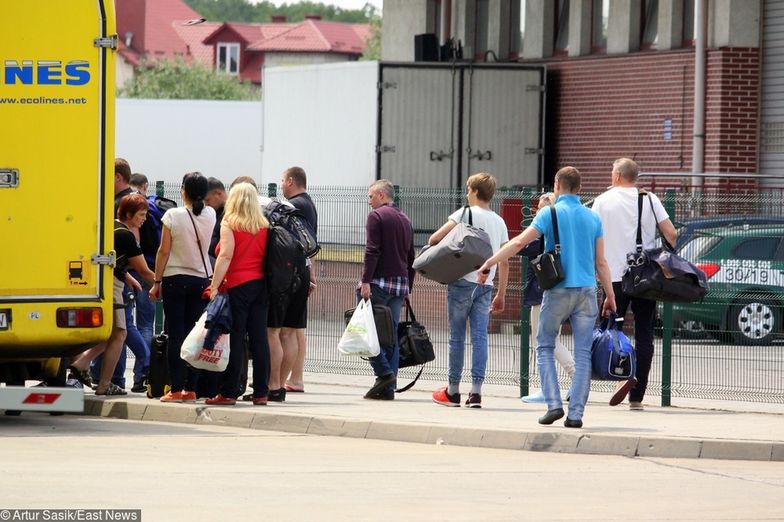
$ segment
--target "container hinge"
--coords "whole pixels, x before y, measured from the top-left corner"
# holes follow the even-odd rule
[[[107,37],[99,37],[94,39],[94,46],[100,48],[104,48],[117,49],[118,45],[118,36],[119,35],[115,34]]]
[[[91,263],[95,265],[107,265],[113,268],[116,264],[116,252],[112,251],[105,255],[101,255],[95,254],[91,257]]]
[[[543,155],[544,153],[544,149],[538,148],[525,148],[525,154],[532,154]]]
[[[392,153],[396,152],[396,147],[394,146],[389,146],[383,145],[385,146],[377,146],[375,150],[378,153],[392,152]]]
[[[14,169],[0,168],[0,188],[17,188],[19,185],[19,173],[18,169]]]
[[[545,85],[535,84],[530,84],[526,86],[526,92],[545,92],[546,88]]]
[[[380,82],[376,85],[378,89],[396,89],[398,85],[397,82]]]

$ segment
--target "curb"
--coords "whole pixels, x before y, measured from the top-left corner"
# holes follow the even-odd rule
[[[644,457],[766,461],[784,462],[784,442],[769,442],[740,440],[614,435],[587,433],[566,428],[553,428],[552,432],[544,433],[492,428],[484,429],[453,427],[435,424],[362,420],[333,416],[316,416],[291,413],[281,413],[252,407],[226,408],[205,406],[201,404],[166,404],[158,402],[143,403],[118,399],[85,397],[84,415],[128,420],[223,426],[303,434],[472,447],[565,453]]]

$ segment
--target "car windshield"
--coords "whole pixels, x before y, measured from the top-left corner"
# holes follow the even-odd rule
[[[693,263],[700,259],[704,255],[717,244],[721,241],[721,237],[717,236],[699,234],[690,239],[687,243],[682,246],[678,253],[684,258]]]

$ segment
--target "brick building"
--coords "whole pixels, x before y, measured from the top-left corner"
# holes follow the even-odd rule
[[[784,166],[784,90],[779,88],[784,64],[784,4],[773,0],[430,0],[417,1],[385,0],[382,56],[385,60],[412,61],[415,53],[414,35],[432,32],[441,45],[452,39],[461,46],[463,60],[540,63],[547,64],[547,104],[544,184],[549,184],[557,167],[572,163],[584,173],[586,188],[601,189],[607,185],[612,160],[623,155],[636,158],[645,172],[683,172],[686,179],[691,172],[781,174]],[[699,85],[695,80],[696,58],[704,55],[704,104],[694,104]],[[694,134],[704,135],[703,151],[695,162]],[[694,124],[700,105],[704,111],[704,133],[696,132]],[[705,48],[702,55],[697,40],[700,24],[704,24]],[[766,181],[780,185],[782,180]]]

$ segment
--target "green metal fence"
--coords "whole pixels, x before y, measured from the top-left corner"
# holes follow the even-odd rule
[[[731,322],[747,295],[713,291],[694,308],[716,308],[717,324],[685,320],[684,308],[668,304],[660,305],[654,358],[647,394],[660,396],[664,406],[676,397],[784,403],[784,343],[780,340],[784,278],[784,263],[775,264],[784,257],[784,243],[769,261],[778,274],[763,294],[758,290],[750,295],[765,295],[773,332],[772,339],[757,345],[741,344]],[[354,306],[356,288],[361,274],[365,234],[364,225],[368,209],[366,187],[339,187],[313,186],[308,190],[319,211],[319,239],[323,249],[316,259],[318,289],[309,303],[308,349],[306,371],[351,374],[370,374],[368,362],[339,355],[336,346],[344,327],[342,320],[344,310]],[[516,257],[510,261],[510,281],[507,293],[507,310],[490,320],[489,355],[486,382],[518,387],[521,394],[539,386],[533,349],[528,334],[528,310],[520,305],[526,260]],[[657,190],[674,222],[690,221],[707,216],[728,215],[739,222],[749,216],[781,218],[779,226],[784,232],[784,192],[775,190],[763,191],[751,188],[694,191],[672,186]],[[425,368],[423,377],[446,382],[448,327],[446,312],[446,287],[422,278],[417,278],[412,299],[419,320],[427,326],[434,344],[437,358]],[[396,201],[411,218],[415,229],[415,246],[422,247],[430,235],[464,199],[464,191],[398,187]],[[512,237],[529,223],[540,190],[532,187],[518,190],[498,190],[490,207],[505,218]],[[159,194],[179,201],[179,185],[158,182]],[[758,227],[738,224],[710,230],[714,234],[733,234]],[[615,383],[593,381],[593,391],[611,392]],[[571,336],[566,326],[561,341],[571,349]],[[276,195],[275,185],[259,188],[262,194]],[[625,329],[633,340],[633,322],[628,314]],[[414,368],[400,371],[402,380],[415,376]],[[569,386],[567,375],[559,369],[562,388]],[[583,193],[583,201],[590,201],[600,193]],[[466,350],[466,369],[470,369],[470,350]]]

